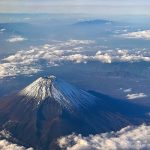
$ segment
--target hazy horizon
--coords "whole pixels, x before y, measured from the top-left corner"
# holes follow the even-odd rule
[[[142,15],[140,14],[146,15],[150,15],[150,2],[146,0],[142,1],[138,0],[132,0],[122,1],[124,2],[117,0],[105,0],[107,1],[97,0],[92,1],[86,0],[74,0],[76,1],[70,0],[64,0],[62,1],[58,0],[56,1],[52,0],[50,1],[46,0],[42,1],[38,0],[38,1],[33,0],[29,1],[29,0],[24,1],[14,0],[1,0],[0,3],[0,13],[59,13],[84,13],[95,14],[93,13],[104,15]]]

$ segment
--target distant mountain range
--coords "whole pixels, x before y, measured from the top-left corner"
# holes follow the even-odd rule
[[[80,21],[74,24],[75,25],[81,25],[79,26],[83,25],[81,26],[88,25],[88,26],[91,25],[102,25],[107,24],[105,25],[110,24],[114,23],[113,22],[113,21],[98,19],[95,19],[97,20],[86,20]]]
[[[150,120],[149,116],[146,116],[148,109],[144,107],[133,104],[126,101],[116,100],[94,92],[87,92],[76,87],[60,79],[58,79],[54,76],[49,76],[47,77],[41,77],[22,90],[18,93],[4,98],[0,101],[0,129],[5,130],[11,133],[15,140],[17,139],[18,143],[27,147],[32,147],[38,150],[52,150],[59,149],[57,146],[56,139],[62,136],[70,134],[73,132],[80,133],[84,135],[95,134],[119,129],[128,125],[136,125],[140,124],[144,122],[149,122]]]

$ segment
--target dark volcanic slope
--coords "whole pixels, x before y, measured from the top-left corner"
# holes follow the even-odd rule
[[[98,96],[99,97],[94,96],[63,81],[55,78],[53,75],[49,77],[44,77],[38,79],[27,87],[17,94],[13,96],[8,97],[0,101],[0,128],[1,130],[5,129],[12,133],[13,137],[17,139],[21,144],[38,149],[46,150],[51,148],[55,149],[54,144],[57,138],[64,135],[70,134],[73,132],[80,133],[84,135],[93,134],[112,130],[116,130],[121,128],[130,124],[139,124],[145,121],[149,121],[145,114],[147,110],[131,103],[112,100],[113,99],[107,100],[106,98]]]

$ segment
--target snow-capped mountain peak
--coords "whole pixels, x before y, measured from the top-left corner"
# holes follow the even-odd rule
[[[47,98],[47,97],[51,97],[52,96],[51,93],[51,88],[53,80],[55,80],[55,77],[54,76],[51,76],[47,77],[41,77],[39,78],[35,81],[20,92],[21,95],[23,95],[27,96],[31,98],[33,98],[39,101],[41,101]]]
[[[150,117],[145,115],[149,112],[149,108],[145,108],[126,101],[114,99],[108,96],[104,96],[103,94],[96,93],[90,94],[64,81],[53,76],[47,77],[41,77],[28,86],[24,89],[18,94],[14,94],[4,98],[5,99],[0,100],[0,126],[1,130],[7,131],[11,136],[8,135],[8,140],[17,142],[18,143],[23,143],[30,148],[31,146],[35,149],[44,149],[42,150],[58,149],[56,139],[69,134],[74,133],[86,135],[93,134],[110,131],[114,131],[131,124],[136,125],[150,122]]]
[[[26,96],[27,98],[25,99],[30,100],[32,100],[30,99],[37,101],[38,104],[47,99],[50,99],[55,101],[61,105],[62,106],[68,109],[72,109],[72,107],[77,107],[75,108],[83,107],[87,107],[87,105],[91,105],[95,101],[95,97],[84,91],[75,87],[68,83],[60,79],[58,79],[54,76],[48,76],[46,77],[41,77],[25,88],[19,93],[22,96]]]

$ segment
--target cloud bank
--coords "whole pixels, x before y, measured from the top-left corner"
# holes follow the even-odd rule
[[[141,39],[143,39],[150,40],[150,30],[146,30],[142,31],[132,32],[126,34],[122,34],[123,37],[128,38]]]
[[[2,130],[1,132],[0,130],[0,150],[33,150],[33,148],[28,148],[28,149],[23,146],[21,146],[17,144],[11,142],[10,143],[8,139],[13,139],[15,141],[17,140],[13,138],[10,132],[6,130]]]
[[[135,99],[147,97],[148,96],[143,93],[136,93],[134,94],[129,94],[127,95],[127,99],[132,100],[130,99]]]
[[[17,145],[18,144],[14,144],[10,142],[9,142],[6,140],[0,140],[0,150],[34,150],[31,148],[26,149],[25,147]]]
[[[129,127],[124,128],[117,132],[104,133],[104,134],[91,135],[88,137],[84,137],[81,135],[77,135],[73,134],[68,136],[63,137],[59,139],[58,138],[58,143],[60,147],[60,148],[70,150],[127,150],[131,149],[146,150],[150,149],[150,126],[142,125],[138,127],[127,126]]]
[[[24,50],[19,51],[14,54],[4,58],[0,61],[0,78],[13,76],[22,75],[31,75],[43,70],[49,67],[58,66],[66,62],[78,63],[82,63],[93,62],[93,61],[105,63],[122,62],[136,62],[143,61],[150,62],[149,50],[147,49],[130,49],[132,50],[121,49],[107,50],[106,48],[104,49],[97,45],[94,41],[86,40],[70,40],[66,41],[55,41],[51,44],[47,44],[37,47],[31,47],[30,49]]]

